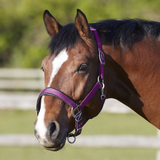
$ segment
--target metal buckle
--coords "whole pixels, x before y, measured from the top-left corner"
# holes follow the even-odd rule
[[[77,107],[73,109],[74,108],[71,108],[72,114],[76,121],[79,122],[82,120],[82,115],[81,117],[82,113],[79,109],[79,105],[77,105]],[[74,112],[77,108],[78,112],[75,114]]]
[[[101,64],[104,65],[105,65],[104,53],[101,51],[99,51],[99,59]],[[102,56],[103,56],[103,57],[102,58]]]
[[[106,97],[104,93],[105,83],[104,85],[104,80],[102,80],[101,92],[101,96],[100,96],[102,101],[103,100],[106,98]]]
[[[104,79],[101,78],[101,76],[98,76],[98,82],[101,82],[102,86],[101,87],[101,97],[100,95],[101,100],[104,100],[106,97],[104,93],[105,84],[104,83]]]

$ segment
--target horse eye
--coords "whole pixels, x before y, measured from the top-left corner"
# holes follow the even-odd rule
[[[77,71],[86,71],[88,66],[86,65],[88,64],[82,64],[78,67]]]
[[[44,73],[44,69],[42,65],[41,69]]]

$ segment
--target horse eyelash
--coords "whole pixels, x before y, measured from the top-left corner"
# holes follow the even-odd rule
[[[84,66],[87,67],[87,64],[83,64],[85,63],[82,64],[78,67],[76,71],[78,72],[81,71],[85,71],[83,68]],[[81,69],[81,67],[82,67],[82,68]],[[87,69],[87,68],[86,67],[86,69]]]

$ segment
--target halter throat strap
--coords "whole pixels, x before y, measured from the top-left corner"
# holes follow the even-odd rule
[[[81,132],[84,125],[88,120],[87,118],[84,122],[84,120],[82,120],[82,110],[87,104],[96,92],[100,89],[101,91],[101,109],[103,105],[106,97],[105,98],[104,89],[104,71],[105,59],[104,54],[102,51],[101,44],[99,36],[95,28],[90,27],[91,31],[94,33],[97,44],[99,55],[99,62],[100,60],[99,67],[99,72],[97,80],[97,82],[92,89],[85,98],[80,104],[75,103],[73,100],[64,93],[54,88],[48,87],[43,90],[40,94],[37,100],[36,111],[38,112],[40,109],[41,104],[41,100],[42,96],[46,95],[50,95],[56,97],[60,99],[66,103],[70,106],[72,110],[72,114],[75,119],[75,133],[69,133],[68,135],[68,139],[69,143],[74,143],[76,139],[76,135],[77,137]],[[69,137],[74,137],[74,141],[70,142]]]

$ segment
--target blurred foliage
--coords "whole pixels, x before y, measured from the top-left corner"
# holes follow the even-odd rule
[[[50,38],[45,29],[43,22],[43,14],[44,10],[48,9],[58,21],[63,25],[64,25],[70,22],[74,22],[75,17],[77,8],[81,9],[86,15],[90,23],[95,22],[99,20],[106,19],[110,19],[135,18],[139,18],[160,21],[160,9],[159,11],[160,4],[159,0],[120,0],[66,0],[41,0],[37,1],[29,0],[0,0],[0,67],[16,67],[31,68],[40,67],[41,61],[48,53],[47,47],[49,42]]]

